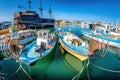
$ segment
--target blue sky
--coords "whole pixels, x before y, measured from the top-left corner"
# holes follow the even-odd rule
[[[49,4],[51,4],[52,10],[52,17],[56,19],[75,20],[92,21],[102,21],[107,23],[111,22],[116,23],[118,18],[119,20],[120,18],[120,0],[42,0],[43,4],[43,9],[44,17],[49,17],[48,12],[48,8]],[[29,0],[0,0],[0,21],[7,20],[12,20],[13,18],[13,16],[14,12],[23,11],[25,10],[23,9],[18,9],[18,5],[20,4],[24,6],[25,8],[29,8],[28,7],[27,1]],[[39,4],[40,0],[31,0],[32,2],[31,9],[37,11],[38,14],[39,12]]]

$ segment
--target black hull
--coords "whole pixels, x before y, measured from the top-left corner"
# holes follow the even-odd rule
[[[35,26],[37,27],[33,26],[27,27],[28,29],[31,28],[29,29],[34,29],[47,28],[54,28],[54,25],[45,25],[41,26]]]

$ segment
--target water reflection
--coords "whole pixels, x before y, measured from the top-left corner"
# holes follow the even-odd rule
[[[55,54],[54,55],[51,59],[46,58],[39,62],[42,65],[32,67],[28,66],[23,64],[23,65],[26,70],[31,76],[33,79],[34,80],[41,80],[39,79],[46,80],[65,80],[69,80],[73,79],[75,75],[81,71],[81,67],[85,66],[84,65],[80,60],[66,52],[60,45],[57,45],[57,49]],[[95,80],[95,79],[99,80],[112,79],[116,80],[120,79],[120,72],[115,73],[117,72],[114,71],[119,71],[120,69],[120,59],[118,58],[113,54],[108,51],[107,52],[105,56],[98,59],[90,59],[90,63],[88,67],[89,73],[87,73],[87,67],[85,68],[83,72],[80,76],[80,80],[81,79],[87,80],[89,75],[91,80]],[[19,71],[16,76],[11,73],[14,73],[17,69],[19,65],[15,60],[1,60],[0,63],[1,68],[0,71],[1,72],[0,75],[1,76],[5,77],[6,80],[27,80],[29,79],[25,74],[23,71]],[[58,25],[57,24],[55,28],[57,32],[58,33],[62,31],[69,31],[81,37],[82,35],[80,31],[82,30],[80,26],[81,25],[75,24],[68,24],[62,27]],[[111,71],[107,71],[107,70],[113,70]],[[12,74],[13,75],[8,75],[8,74]],[[87,63],[87,62],[88,61],[84,62]],[[97,67],[100,66],[102,67]],[[106,70],[103,69],[108,69]],[[6,74],[3,74],[4,73]],[[34,73],[36,74],[33,74]],[[104,76],[105,75],[107,76]]]

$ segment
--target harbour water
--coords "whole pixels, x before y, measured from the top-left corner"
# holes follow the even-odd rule
[[[38,68],[38,73],[39,71],[40,76],[38,76],[34,74],[32,74],[32,68],[29,66],[23,65],[23,66],[25,69],[33,79],[34,80],[70,80],[74,78],[80,71],[79,72],[75,72],[74,69],[74,67],[77,68],[75,67],[80,68],[75,65],[78,65],[73,62],[75,61],[71,61],[72,56],[69,54],[67,54],[70,62],[71,62],[71,65],[68,66],[64,61],[64,58],[60,52],[60,47],[58,43],[57,47],[56,52],[53,57],[52,61],[46,61],[46,59],[45,59],[41,61],[41,65],[35,67]],[[114,80],[119,80],[120,78],[120,58],[113,54],[108,51],[107,52],[103,57],[101,57],[97,58],[93,57],[88,60],[90,61],[88,67],[86,74],[83,78],[80,79],[85,80],[103,80],[107,80],[105,79]],[[0,63],[0,76],[4,77],[5,79],[6,80],[29,80],[29,79],[22,70],[18,71],[18,73],[17,74],[13,74],[17,69],[19,66],[19,64],[14,60],[1,60]],[[81,36],[82,36],[81,32],[80,32],[82,28],[81,29],[80,25],[74,24],[66,24],[68,25],[60,26],[56,25],[55,27],[58,34],[59,31],[69,31],[76,34],[76,35]],[[69,67],[69,66],[73,66],[71,70]],[[78,78],[82,76],[80,75],[79,75]],[[77,62],[77,59],[73,59],[76,60]]]

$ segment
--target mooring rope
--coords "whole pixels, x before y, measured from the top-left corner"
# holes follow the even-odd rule
[[[113,70],[104,68],[100,66],[96,65],[92,63],[89,63],[95,67],[105,71],[116,73],[120,73],[120,71]]]
[[[29,75],[26,71],[22,66],[21,61],[20,64],[17,70],[13,73],[9,74],[0,72],[0,75],[12,76],[16,74],[18,74],[16,73],[20,70],[24,70],[23,71],[27,76],[30,80],[32,80],[31,76],[29,76]]]
[[[87,74],[88,80],[90,80],[89,69],[90,60],[88,58],[87,70]]]
[[[16,54],[14,54],[16,59],[16,61],[18,61],[20,65],[19,66],[15,73],[13,74],[16,74],[21,68],[23,71],[27,76],[30,80],[32,80],[31,76],[29,76],[29,74],[27,72],[23,67],[21,63],[22,62],[18,60],[18,58],[21,54],[23,52],[20,51]],[[16,43],[17,45],[17,41],[16,39]],[[17,36],[16,37],[17,39]],[[20,52],[20,53],[19,54],[19,52]]]
[[[87,65],[85,62],[83,68],[81,69],[79,73],[75,76],[74,76],[72,80],[78,80],[81,75],[81,74],[85,68],[89,65],[89,59],[87,63]]]
[[[107,54],[108,46],[109,45],[104,46],[107,48],[104,48],[104,50],[100,56],[103,57]],[[105,45],[105,44],[104,43],[104,45]]]
[[[27,66],[29,67],[29,73],[31,77],[31,66]]]

